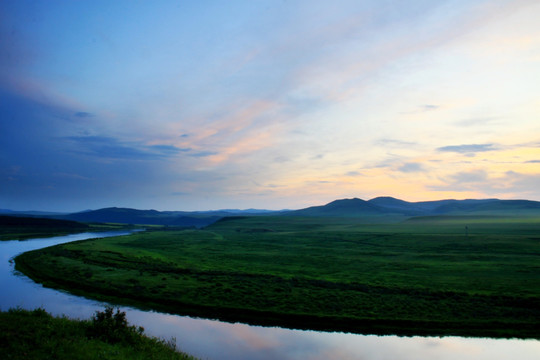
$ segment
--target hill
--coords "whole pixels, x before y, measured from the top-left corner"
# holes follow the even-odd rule
[[[320,216],[343,217],[353,217],[375,215],[381,215],[386,213],[385,209],[378,206],[357,198],[347,199],[336,200],[322,206],[315,206],[299,210],[287,212],[286,215],[303,216]]]
[[[327,217],[364,218],[369,221],[398,221],[408,217],[421,216],[461,215],[520,216],[540,216],[540,202],[527,200],[471,199],[460,200],[450,199],[432,201],[410,202],[388,196],[372,198],[367,201],[357,198],[336,200],[324,205],[310,207],[297,210],[284,210],[276,211],[256,209],[248,209],[244,210],[230,209],[206,211],[171,211],[141,210],[128,208],[112,207],[95,210],[90,210],[68,214],[54,214],[33,212],[25,216],[52,218],[91,223],[109,223],[192,227],[201,228],[209,225],[224,217],[237,216],[270,216]],[[24,216],[24,212],[13,212],[9,210],[1,210],[11,215]]]
[[[421,216],[446,215],[486,215],[509,216],[540,216],[540,202],[527,200],[472,199],[460,200],[449,199],[433,201],[409,202],[391,197],[379,197],[366,201],[357,198],[336,200],[322,206],[315,206],[299,210],[283,213],[287,215],[327,217],[354,217],[384,215]]]

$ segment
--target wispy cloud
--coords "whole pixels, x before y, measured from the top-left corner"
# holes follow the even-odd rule
[[[79,111],[75,113],[74,116],[81,118],[93,117],[94,115],[94,114],[87,112]]]
[[[404,164],[396,169],[399,171],[405,173],[424,172],[425,170],[424,166],[420,163],[413,162],[409,162]]]
[[[219,152],[213,151],[194,151],[188,154],[188,155],[192,157],[201,158],[209,157],[214,156],[219,154]]]
[[[464,144],[460,145],[451,145],[437,148],[436,150],[440,152],[450,152],[464,154],[468,156],[474,156],[478,152],[483,152],[494,151],[498,149],[494,144]]]
[[[102,159],[129,160],[151,160],[171,157],[176,155],[181,152],[190,150],[178,148],[172,145],[147,145],[137,142],[124,141],[116,138],[104,136],[71,136],[64,139],[73,143],[72,151]]]
[[[428,185],[429,189],[437,191],[478,191],[485,188],[486,183],[488,183],[488,173],[484,170],[478,169],[476,170],[464,171],[448,175],[439,179],[444,183],[437,185]]]
[[[442,184],[428,186],[429,189],[435,191],[442,191],[463,192],[475,194],[480,194],[480,196],[485,196],[507,198],[531,198],[535,193],[534,186],[540,183],[540,175],[536,174],[526,174],[513,171],[508,171],[502,174],[490,175],[487,171],[480,169],[468,171],[459,172],[440,179]]]
[[[429,112],[442,108],[441,107],[440,105],[428,104],[423,104],[425,105],[420,105],[416,108],[408,111],[404,111],[400,113],[402,114],[417,114]]]
[[[395,139],[379,139],[375,141],[374,140],[374,145],[384,147],[406,148],[410,148],[418,145],[418,143],[417,142],[407,141]]]
[[[454,123],[456,126],[463,127],[482,126],[498,124],[502,119],[499,117],[492,116],[494,117],[488,117],[470,118],[458,121]]]

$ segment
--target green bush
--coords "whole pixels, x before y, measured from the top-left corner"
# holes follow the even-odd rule
[[[88,337],[98,339],[112,344],[125,342],[133,344],[144,332],[144,328],[129,325],[126,317],[126,313],[117,309],[115,314],[113,307],[107,305],[103,311],[96,311],[96,312],[91,321],[88,331]]]

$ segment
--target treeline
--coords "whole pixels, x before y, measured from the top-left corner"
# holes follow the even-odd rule
[[[0,219],[0,240],[22,240],[30,238],[47,237],[63,235],[72,233],[88,231],[90,227],[90,225],[74,221],[32,217],[6,216],[1,214]]]
[[[0,227],[29,227],[43,229],[71,228],[88,228],[89,225],[74,221],[66,220],[53,219],[32,217],[26,217],[10,216],[0,215]]]

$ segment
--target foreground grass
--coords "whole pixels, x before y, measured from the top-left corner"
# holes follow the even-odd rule
[[[158,231],[113,238],[81,241],[23,254],[16,259],[17,269],[48,286],[63,288],[79,294],[164,310],[175,313],[298,328],[350,331],[362,333],[413,335],[447,335],[540,338],[540,222],[536,219],[446,218],[424,218],[397,224],[367,225],[344,219],[255,217],[222,220],[204,230]]]
[[[140,330],[127,325],[119,312],[105,321],[87,320],[82,321],[53,317],[41,309],[30,311],[18,309],[0,313],[0,352],[2,359],[119,359],[168,359],[185,360],[194,358],[188,355],[175,351],[174,346],[162,340],[144,336]]]

